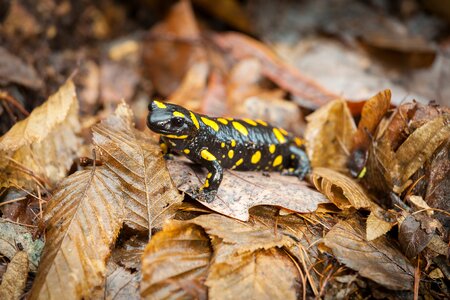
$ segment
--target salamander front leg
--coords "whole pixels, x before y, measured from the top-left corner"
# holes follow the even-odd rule
[[[201,154],[202,158],[202,166],[206,168],[208,171],[204,184],[199,190],[198,196],[199,200],[207,201],[205,202],[210,203],[214,200],[223,177],[223,168],[215,158],[210,152],[206,150],[202,150]]]

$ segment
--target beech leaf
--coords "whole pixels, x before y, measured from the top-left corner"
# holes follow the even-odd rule
[[[349,220],[339,222],[328,232],[324,239],[325,245],[332,249],[334,255],[338,261],[355,270],[362,276],[370,279],[390,289],[397,290],[412,290],[414,279],[414,268],[408,260],[386,237],[382,236],[372,241],[366,241],[364,227],[360,221],[354,218]]]
[[[73,82],[68,80],[55,94],[51,95],[45,103],[37,108],[25,119],[15,124],[0,140],[0,187],[7,187],[11,186],[22,187],[29,190],[34,190],[37,176],[39,182],[49,187],[66,176],[66,174],[73,162],[81,143],[77,135],[80,130],[78,115],[78,103]],[[33,172],[35,176],[31,176],[28,172]]]
[[[378,217],[373,213],[375,212],[371,212],[367,219],[366,224],[366,238],[369,242],[383,235],[389,231],[394,225],[394,223],[387,222],[384,220]]]
[[[286,300],[291,299],[297,299],[297,292],[300,287],[299,282],[300,282],[299,273],[291,259],[281,249],[275,248],[271,248],[266,250],[258,250],[254,252],[249,252],[233,257],[235,258],[226,262],[214,263],[211,267],[206,283],[209,288],[209,294],[210,299],[282,299]],[[220,246],[214,248],[218,252],[223,251]]]
[[[142,268],[141,297],[144,299],[182,299],[189,298],[206,299],[206,287],[202,284],[206,277],[209,266],[212,251],[209,239],[200,226],[179,221],[170,221],[164,225],[163,230],[154,235],[146,248],[142,257]]]
[[[173,183],[167,170],[159,145],[152,140],[149,135],[134,129],[132,112],[126,104],[122,103],[117,108],[115,113],[99,124],[93,127],[93,137],[94,143],[98,148],[103,162],[122,182],[122,190],[125,195],[127,216],[126,221],[129,226],[136,229],[151,232],[152,227],[160,227],[164,221],[175,214],[175,205],[183,199]]]
[[[8,265],[6,272],[2,276],[2,281],[0,287],[0,299],[7,300],[13,300],[20,299],[25,287],[27,281],[28,273],[28,254],[24,251],[18,251],[14,256]]]
[[[119,233],[123,220],[123,202],[119,181],[111,171],[104,167],[98,167],[91,170],[78,171],[63,181],[48,204],[43,217],[47,224],[46,242],[37,274],[29,299],[75,299],[86,298],[94,288],[102,283],[106,269],[106,260],[110,252],[110,248]]]
[[[293,176],[283,176],[279,173],[273,172],[266,176],[261,172],[242,172],[229,170],[225,170],[222,182],[214,201],[210,203],[200,202],[205,206],[217,212],[243,221],[247,221],[249,217],[248,209],[258,205],[276,205],[297,212],[311,212],[315,211],[319,203],[329,203],[326,197],[314,190],[308,187],[306,183]],[[180,161],[168,161],[167,163],[169,170],[176,185],[180,190],[192,196],[191,191],[197,189],[202,186],[207,174],[206,170],[202,170],[200,166]]]

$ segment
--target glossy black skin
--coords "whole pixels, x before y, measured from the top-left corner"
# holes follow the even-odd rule
[[[284,174],[296,176],[302,179],[310,170],[310,164],[300,139],[287,133],[281,134],[282,129],[276,128],[262,122],[255,125],[254,121],[245,119],[245,120],[214,118],[192,112],[180,106],[156,101],[152,101],[149,106],[149,112],[147,124],[152,131],[161,134],[161,143],[165,154],[169,151],[185,155],[191,160],[205,167],[209,172],[203,188],[199,189],[198,196],[208,202],[213,201],[223,177],[223,169],[250,170],[284,170]],[[201,154],[204,149],[213,155],[216,159],[206,159]],[[241,131],[236,129],[232,122],[237,122],[247,130]],[[209,126],[202,121],[202,117],[212,121],[217,125]],[[261,154],[259,161],[257,154],[252,164],[252,157],[258,150]],[[198,122],[198,129],[193,119],[192,114]],[[233,150],[233,154],[230,159],[229,150]],[[281,156],[282,162],[274,165],[274,161],[279,162]],[[278,132],[278,138],[274,131]],[[185,116],[178,116],[180,113]],[[237,163],[241,160],[241,164]]]

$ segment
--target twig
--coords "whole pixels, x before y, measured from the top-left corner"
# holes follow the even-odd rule
[[[414,300],[418,300],[419,291],[420,281],[420,256],[418,256],[417,262],[417,266],[415,270],[414,283]]]
[[[14,98],[7,93],[8,92],[0,91],[0,99],[12,104],[15,107],[24,115],[28,117],[30,113]]]
[[[27,197],[21,197],[17,198],[10,200],[0,203],[0,207],[1,206],[15,202],[16,202],[27,199]]]

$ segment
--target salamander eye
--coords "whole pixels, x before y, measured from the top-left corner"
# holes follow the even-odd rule
[[[171,126],[176,127],[181,127],[184,123],[182,118],[174,117],[176,118],[172,118],[170,122],[171,124]]]

